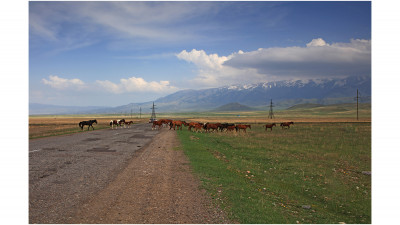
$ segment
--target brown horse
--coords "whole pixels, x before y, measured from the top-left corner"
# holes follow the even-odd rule
[[[198,123],[199,124],[195,124],[194,126],[195,130],[195,132],[201,131],[200,132],[202,132],[201,129],[202,131],[203,126],[204,125],[202,125]]]
[[[266,132],[269,127],[272,132],[272,127],[277,125],[274,123],[270,124],[267,124],[262,127],[265,127],[265,130]]]
[[[130,122],[125,122],[125,124],[126,124],[129,129],[130,127],[130,125],[133,124],[133,121],[128,121]]]
[[[283,128],[282,129],[285,127],[288,127],[289,130],[291,124],[295,124],[292,122],[284,122],[279,125]]]
[[[227,131],[233,131],[234,129],[238,130],[237,129],[235,125],[230,125],[232,126],[228,126],[226,127]]]
[[[244,130],[245,134],[246,133],[246,129],[249,128],[251,129],[251,125],[250,125],[238,124],[240,125],[236,125],[237,132],[238,130],[240,132],[241,129]]]
[[[217,130],[218,132],[219,125],[217,124],[213,124],[208,123],[204,124],[203,128],[206,132],[210,132],[210,130],[211,128],[213,132],[214,131]]]
[[[170,124],[170,130],[172,127],[175,131],[175,127],[178,127],[176,128],[182,130],[182,127],[184,123],[184,121],[179,121],[179,120],[177,121],[172,121]]]
[[[163,124],[163,121],[159,120],[161,121],[153,121],[152,130],[157,129],[156,127],[157,125],[159,130],[162,126]]]
[[[191,131],[191,128],[196,128],[196,126],[203,126],[203,124],[195,122],[190,122],[188,125],[188,130]]]

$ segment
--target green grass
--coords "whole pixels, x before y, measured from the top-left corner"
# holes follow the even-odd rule
[[[288,130],[281,130],[280,126],[271,131],[265,132],[260,125],[255,125],[246,133],[194,133],[187,131],[177,131],[185,153],[190,159],[194,171],[201,180],[203,186],[217,203],[225,210],[232,220],[245,223],[371,223],[371,177],[362,173],[362,171],[371,171],[371,123],[298,123]]]

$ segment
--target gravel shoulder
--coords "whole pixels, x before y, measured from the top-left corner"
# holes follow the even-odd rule
[[[89,132],[74,136],[66,141],[64,137],[39,140],[30,143],[30,154],[29,217],[30,223],[129,223],[133,224],[148,223],[166,224],[171,223],[230,223],[223,212],[215,207],[206,192],[199,188],[200,182],[196,179],[191,171],[190,163],[179,146],[176,132],[165,128],[160,131],[152,131],[148,124],[141,124],[132,130],[126,129]],[[85,140],[92,145],[83,144],[81,139]]]

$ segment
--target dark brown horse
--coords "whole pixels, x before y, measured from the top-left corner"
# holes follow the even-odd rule
[[[122,126],[123,123],[125,129],[125,119],[121,119],[117,121],[120,127],[121,126]]]
[[[79,127],[80,127],[82,131],[84,129],[82,128],[86,125],[88,125],[88,131],[90,127],[92,127],[94,131],[93,123],[96,123],[97,125],[97,120],[90,120],[88,121],[82,121],[79,123]]]
[[[266,132],[269,127],[272,132],[272,127],[276,126],[276,124],[274,123],[270,124],[267,124],[262,127],[265,127],[265,130]]]
[[[129,129],[130,127],[130,125],[133,124],[133,121],[128,121],[130,122],[125,122],[125,123],[128,127]]]
[[[284,122],[279,125],[283,128],[282,129],[285,127],[288,127],[289,130],[291,123],[292,125],[295,123],[291,122]]]
[[[214,131],[216,131],[214,130],[218,131],[219,125],[217,124],[205,123],[207,124],[204,124],[203,128],[206,132],[210,132],[211,128],[213,132]]]

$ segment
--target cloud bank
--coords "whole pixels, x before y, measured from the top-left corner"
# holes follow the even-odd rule
[[[352,76],[370,75],[371,71],[371,40],[352,39],[349,43],[337,43],[327,44],[323,39],[319,38],[313,40],[304,47],[295,47],[258,49],[258,50],[237,55],[223,64],[237,69],[250,68],[256,69],[259,73],[283,79],[290,78],[318,78]]]
[[[197,75],[192,82],[205,86],[216,86],[243,83],[252,83],[292,79],[305,79],[343,77],[354,76],[363,76],[371,74],[371,40],[352,39],[347,43],[336,43],[328,44],[321,38],[316,38],[302,47],[298,46],[288,47],[261,48],[255,51],[245,52],[240,50],[227,56],[219,56],[216,54],[208,54],[203,50],[198,50],[194,49],[188,53],[185,49],[175,56],[180,59],[194,64],[198,68]]]

